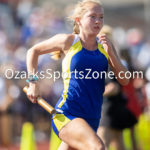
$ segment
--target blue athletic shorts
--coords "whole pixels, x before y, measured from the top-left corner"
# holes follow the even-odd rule
[[[76,118],[80,118],[82,117],[71,116],[73,115],[67,114],[58,113],[51,116],[53,117],[51,119],[52,127],[57,136],[59,137],[59,131],[68,123],[72,120]],[[94,131],[97,132],[97,131],[99,124],[100,119],[88,119],[82,118],[83,119],[87,122]]]

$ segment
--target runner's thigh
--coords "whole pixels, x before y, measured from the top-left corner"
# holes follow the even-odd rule
[[[85,150],[85,148],[90,150],[95,149],[95,147],[99,149],[99,150],[104,149],[104,145],[102,141],[96,134],[94,131],[84,119],[80,118],[75,118],[60,130],[59,135],[60,138],[71,147],[76,149],[83,150],[81,149]]]

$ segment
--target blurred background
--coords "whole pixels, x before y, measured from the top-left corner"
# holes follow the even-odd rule
[[[27,50],[36,43],[49,38],[58,33],[71,33],[73,28],[72,23],[68,22],[67,18],[69,14],[71,14],[73,7],[77,0],[62,0],[64,1],[56,0],[0,0],[0,150],[23,150],[20,145],[27,142],[31,144],[30,149],[45,150],[49,149],[50,130],[51,126],[50,119],[50,115],[44,110],[40,106],[31,104],[27,99],[26,95],[23,93],[22,88],[26,85],[25,78],[20,80],[14,78],[17,73],[16,70],[19,71],[18,76],[19,78],[26,70],[26,62],[25,62]],[[143,71],[144,75],[143,79],[134,79],[133,82],[134,91],[141,110],[135,129],[136,139],[139,150],[150,150],[150,72],[150,0],[101,0],[105,11],[105,15],[104,19],[106,24],[112,27],[113,40],[118,50],[118,53],[127,61],[130,71]],[[43,79],[40,84],[42,96],[52,105],[54,106],[59,98],[63,87],[62,80],[60,79],[55,81]],[[45,70],[50,67],[53,70],[61,70],[61,59],[57,60],[52,59],[49,54],[40,56],[38,68],[40,70]],[[130,142],[130,136],[126,131],[124,138],[125,145],[127,150],[132,150],[132,146]],[[14,76],[10,79],[6,79],[6,72],[7,68],[13,70],[13,73],[9,72],[8,76]],[[22,146],[27,150],[27,143]],[[29,141],[23,142],[26,138],[30,139]],[[29,121],[32,124],[24,124]],[[24,134],[29,132],[31,134]]]

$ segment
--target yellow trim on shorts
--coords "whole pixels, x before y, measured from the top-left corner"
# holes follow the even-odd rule
[[[80,41],[79,41],[75,43],[70,49],[64,59],[62,63],[62,71],[64,76],[66,72],[67,76],[68,74],[69,76],[65,78],[66,77],[63,77],[64,87],[63,99],[58,106],[60,108],[61,108],[63,104],[64,104],[66,100],[68,95],[67,96],[69,85],[69,84],[71,76],[70,76],[71,74],[70,69],[72,57],[77,53],[82,50],[82,46]]]
[[[98,48],[101,53],[107,58],[108,61],[109,57],[107,53],[104,49],[102,45],[98,43]]]
[[[53,121],[58,131],[60,131],[62,128],[63,127],[69,122],[71,121],[71,120],[67,118],[64,114],[57,114],[53,117]]]

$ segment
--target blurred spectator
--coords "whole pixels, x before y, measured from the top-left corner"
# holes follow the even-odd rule
[[[10,105],[13,101],[13,98],[11,94],[11,90],[13,90],[11,86],[10,81],[2,77],[0,77],[0,134],[1,132],[0,137],[0,144],[7,146],[11,143],[12,134],[11,129],[11,121],[12,121],[10,116],[9,109]]]
[[[104,94],[105,98],[103,103],[102,116],[100,123],[100,126],[98,130],[98,135],[101,137],[105,144],[107,149],[109,149],[109,147],[113,147],[116,150],[125,150],[125,148],[123,140],[123,129],[127,128],[131,128],[131,131],[133,131],[132,129],[135,124],[136,124],[138,119],[132,111],[133,110],[128,109],[127,104],[131,101],[127,95],[124,95],[122,88],[122,86],[114,79],[112,80],[108,79],[107,82],[106,88]],[[104,26],[101,31],[100,34],[101,34],[105,33],[108,37],[108,38],[112,40],[112,28],[108,26]],[[135,137],[133,136],[133,132],[131,132],[131,137],[133,146],[133,150],[137,150],[136,144],[135,141]],[[122,58],[122,62],[126,65],[126,60]],[[137,104],[137,97],[135,97],[134,105],[135,104]],[[137,111],[140,111],[137,113],[141,113],[141,110],[138,109]],[[135,107],[138,108],[140,107]]]
[[[147,111],[150,115],[150,67],[148,68],[147,69],[145,74],[147,82],[148,83],[146,83],[144,88],[147,100]]]
[[[142,70],[144,71],[150,64],[150,43],[146,42],[145,39],[144,34],[141,30],[137,28],[133,28],[133,29],[128,30],[127,35],[127,41],[129,45],[131,50],[130,49],[130,54],[132,62],[134,69],[135,70]]]

